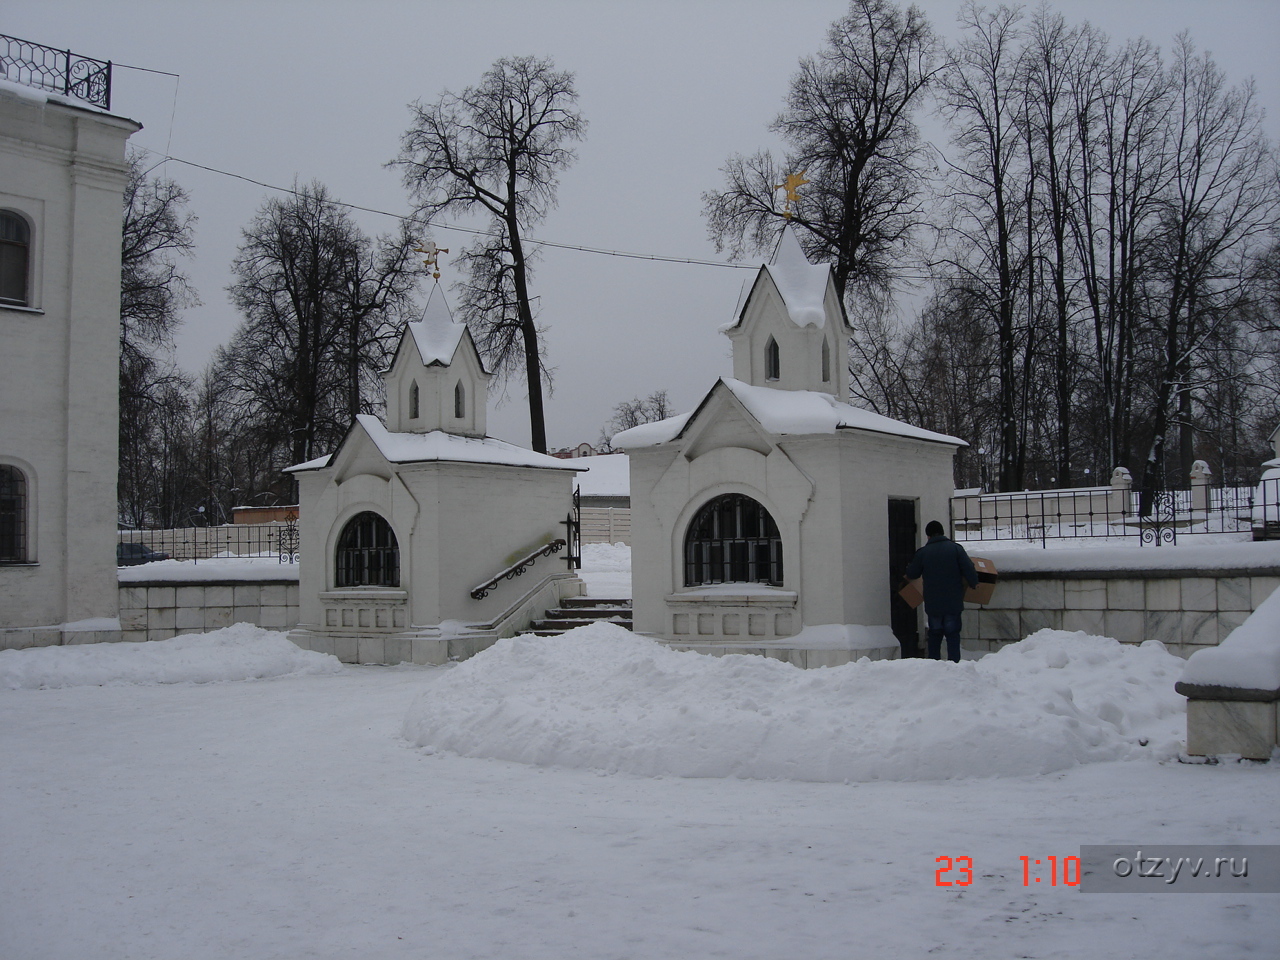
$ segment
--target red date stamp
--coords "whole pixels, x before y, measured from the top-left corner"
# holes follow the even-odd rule
[[[1081,858],[1077,856],[1047,856],[1041,859],[1021,855],[1023,887],[1039,885],[1079,887],[1081,874]],[[963,887],[973,884],[973,858],[966,856],[940,856],[935,858],[935,887]]]

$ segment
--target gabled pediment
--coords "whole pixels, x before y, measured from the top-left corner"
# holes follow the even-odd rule
[[[773,448],[773,444],[754,416],[748,411],[721,379],[712,389],[686,424],[678,439],[684,440],[684,456],[691,461],[713,450],[727,447],[748,449],[767,456]]]
[[[368,474],[387,481],[394,473],[394,469],[362,424],[357,420],[349,430],[330,462],[328,469],[332,471],[332,479],[339,485],[355,476]]]

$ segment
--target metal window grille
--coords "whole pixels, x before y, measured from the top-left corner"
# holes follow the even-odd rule
[[[20,470],[12,466],[0,465],[0,564],[27,563],[27,499],[26,478]]]
[[[340,535],[336,551],[336,587],[373,586],[399,587],[399,554],[397,540],[388,522],[378,514],[368,511],[357,515],[348,522]]]
[[[781,586],[783,582],[783,554],[781,538],[776,524],[766,509],[752,498],[737,493],[715,497],[701,508],[690,525],[685,542],[685,586],[733,582],[758,582]]]

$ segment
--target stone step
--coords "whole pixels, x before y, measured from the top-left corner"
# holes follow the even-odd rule
[[[632,602],[630,598],[601,598],[584,596],[562,598],[562,608],[603,607],[623,607],[630,609]]]
[[[606,622],[614,624],[628,630],[632,629],[632,622],[630,618],[547,618],[549,619],[534,620],[530,625],[530,629],[535,632],[544,631],[562,632],[595,623]]]
[[[593,606],[591,607],[562,607],[549,609],[545,615],[545,619],[608,619],[621,618],[629,620],[633,615],[630,607],[601,607]]]

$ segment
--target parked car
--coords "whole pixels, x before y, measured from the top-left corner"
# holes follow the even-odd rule
[[[153,551],[141,543],[134,543],[118,542],[117,547],[117,566],[136,565],[170,559],[169,554]]]

